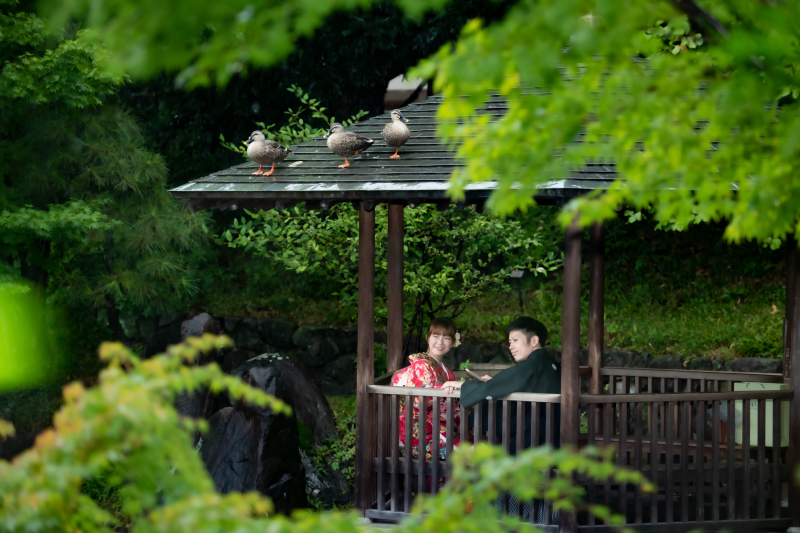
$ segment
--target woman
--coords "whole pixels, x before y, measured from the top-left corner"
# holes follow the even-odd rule
[[[446,318],[437,318],[430,324],[426,339],[428,344],[427,352],[409,356],[410,365],[394,373],[391,382],[393,386],[432,388],[441,388],[444,383],[455,379],[453,371],[442,362],[443,357],[453,348],[456,337],[456,329],[453,321]],[[439,424],[434,424],[434,415],[432,411],[432,401],[428,401],[426,408],[426,454],[430,455],[433,435],[438,432],[440,456],[444,459],[447,442],[446,425],[447,403],[443,398],[437,416]],[[411,442],[414,452],[418,451],[419,433],[419,401],[415,398],[412,424],[413,432]],[[460,409],[458,400],[454,400],[453,426],[451,437],[455,448],[459,443]],[[405,428],[406,414],[405,399],[401,397],[400,404],[399,433],[400,447],[405,446],[406,441]]]

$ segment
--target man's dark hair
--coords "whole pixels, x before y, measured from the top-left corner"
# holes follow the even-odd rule
[[[548,332],[544,324],[530,317],[524,316],[517,318],[508,325],[507,330],[507,335],[514,331],[521,331],[525,336],[527,341],[530,342],[531,337],[535,335],[539,337],[539,344],[543,347],[547,342]]]

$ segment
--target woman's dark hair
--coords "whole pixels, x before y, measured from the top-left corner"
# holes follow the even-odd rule
[[[440,334],[449,336],[455,342],[456,326],[454,321],[448,318],[444,318],[440,317],[433,320],[430,325],[425,339],[429,339],[432,334]]]
[[[535,335],[539,337],[539,345],[544,346],[547,340],[548,334],[547,330],[544,324],[530,317],[522,316],[511,322],[507,328],[507,335],[514,331],[521,331],[525,336],[527,341],[530,342],[531,337]]]

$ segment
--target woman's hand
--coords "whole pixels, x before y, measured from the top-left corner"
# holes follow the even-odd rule
[[[442,385],[442,389],[449,394],[451,394],[456,390],[460,390],[463,382],[459,381],[447,381]]]

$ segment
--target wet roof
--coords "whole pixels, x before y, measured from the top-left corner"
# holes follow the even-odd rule
[[[447,193],[448,180],[454,169],[463,165],[450,147],[442,144],[436,133],[436,111],[442,100],[442,96],[432,96],[423,101],[402,108],[403,115],[408,119],[412,137],[401,150],[399,159],[389,159],[395,151],[384,144],[380,131],[391,118],[388,112],[347,128],[375,140],[375,145],[359,158],[350,158],[350,166],[344,169],[337,168],[345,160],[329,151],[325,139],[319,137],[292,147],[293,154],[283,162],[276,164],[274,174],[267,178],[251,175],[259,166],[249,161],[189,182],[170,191],[173,197],[189,199],[190,209],[269,209],[275,207],[287,207],[298,202],[306,202],[308,206],[326,208],[335,203],[347,201],[365,201],[369,204],[392,202],[413,205],[424,203],[450,203]],[[533,195],[539,203],[559,203],[590,190],[608,188],[617,175],[613,164],[592,164],[573,171],[567,179],[554,180],[539,186]],[[496,180],[466,185],[465,204],[482,204],[497,186]],[[495,96],[478,113],[499,117],[507,112],[507,103]]]

